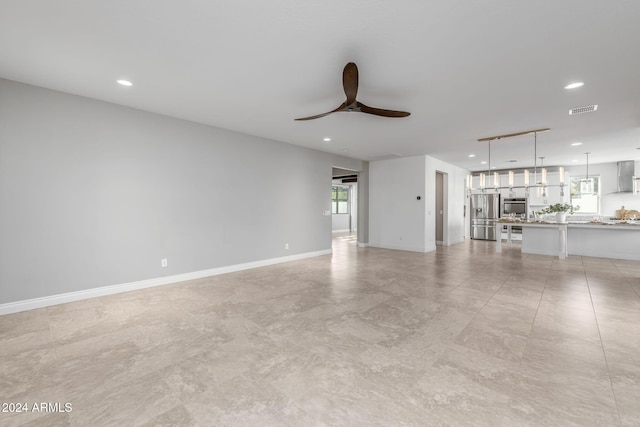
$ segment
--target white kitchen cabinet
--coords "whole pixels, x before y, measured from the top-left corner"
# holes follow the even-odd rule
[[[566,172],[565,177],[564,195],[561,194],[562,192],[559,186],[559,173],[557,172],[547,173],[547,183],[551,185],[546,187],[546,196],[543,196],[540,188],[530,188],[529,193],[529,204],[530,210],[538,211],[550,205],[561,203],[569,203],[570,199],[570,188],[567,183],[571,180]],[[533,183],[533,177],[531,177],[531,183]],[[540,175],[538,175],[538,179],[540,179]]]
[[[514,188],[510,191],[508,187],[508,172],[502,171],[499,177],[499,186],[502,187],[499,191],[502,198],[517,197],[517,198],[528,197],[529,211],[538,211],[552,204],[561,203],[569,203],[570,199],[570,188],[568,184],[570,180],[568,173],[565,173],[565,177],[564,196],[561,195],[561,190],[559,186],[559,172],[551,172],[547,173],[547,183],[551,185],[546,187],[546,196],[543,196],[538,188],[534,187],[528,189],[528,193],[524,186],[524,174],[521,172],[514,174]],[[494,178],[493,173],[489,174],[485,172],[486,176],[485,180],[486,192],[495,192],[494,188]],[[530,175],[530,185],[535,185],[533,169],[529,169]],[[473,185],[476,190],[479,186],[479,178],[476,176],[473,181]],[[538,168],[537,175],[537,180],[541,180],[541,172]]]

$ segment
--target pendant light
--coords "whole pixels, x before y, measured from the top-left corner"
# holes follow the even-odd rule
[[[589,178],[589,158],[590,152],[586,152],[586,177],[580,181],[580,194],[588,195],[594,194],[594,182],[593,178]]]
[[[546,186],[556,186],[560,187],[561,196],[564,196],[563,188],[565,184],[565,172],[563,167],[559,167],[559,184],[555,185],[548,185],[547,178],[547,170],[544,166],[544,157],[537,157],[537,133],[548,132],[550,128],[544,128],[522,132],[500,135],[478,139],[478,142],[488,142],[488,166],[486,172],[479,172],[479,188],[483,193],[489,188],[493,188],[496,192],[507,187],[514,198],[513,188],[525,188],[525,195],[529,195],[530,187],[536,188],[540,196],[544,197],[546,205],[547,190]],[[507,186],[500,185],[501,179],[499,172],[491,172],[496,168],[491,166],[491,142],[496,140],[530,134],[534,134],[534,159],[533,182],[531,182],[529,169],[523,169],[524,186],[515,186],[515,175],[514,171],[508,171],[508,181]],[[467,185],[468,193],[471,195],[473,178],[470,174],[467,178]],[[537,159],[541,159],[541,177],[538,179]],[[493,183],[491,183],[491,177],[493,174]]]

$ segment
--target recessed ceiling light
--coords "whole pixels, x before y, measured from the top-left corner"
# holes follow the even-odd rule
[[[346,152],[344,153],[351,151],[348,149],[343,149],[340,151],[344,152]]]
[[[575,142],[570,144],[572,145],[570,146],[579,146],[583,144],[582,142]]]
[[[496,166],[492,166],[491,169],[496,169],[497,167]]]
[[[571,160],[571,162],[576,163],[579,161],[575,159],[573,160]]]
[[[473,154],[469,154],[468,157],[471,158],[475,157],[477,155]]]
[[[578,88],[583,86],[584,84],[584,82],[573,82],[575,83],[571,83],[565,86],[564,89],[569,89],[567,90]]]
[[[487,161],[482,161],[479,163],[483,164],[487,164]]]
[[[328,142],[332,141],[331,140],[331,138],[327,137],[326,136],[323,140],[323,141]]]
[[[121,85],[129,87],[134,85],[133,84],[133,83],[127,80],[121,79],[117,80],[117,82]]]

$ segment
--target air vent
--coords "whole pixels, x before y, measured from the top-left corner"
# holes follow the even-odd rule
[[[569,115],[583,114],[584,113],[593,112],[597,110],[598,106],[599,105],[589,105],[587,106],[577,107],[570,110],[569,111]]]

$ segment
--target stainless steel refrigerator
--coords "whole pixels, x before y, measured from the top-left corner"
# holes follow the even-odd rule
[[[488,240],[496,240],[497,237],[500,237],[501,229],[496,230],[496,222],[500,216],[500,194],[474,194],[470,196],[471,239]]]

